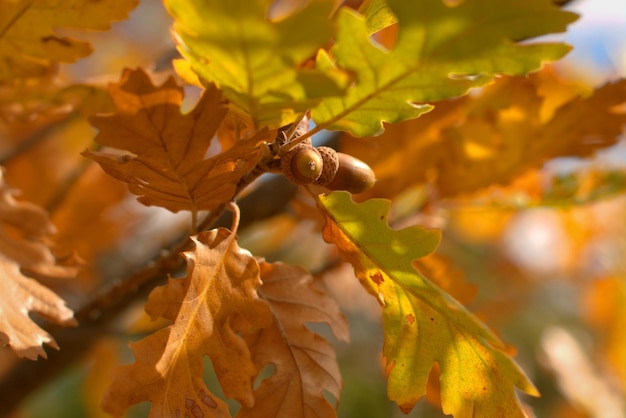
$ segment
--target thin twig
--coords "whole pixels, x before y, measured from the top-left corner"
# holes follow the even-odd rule
[[[107,334],[107,328],[132,304],[146,298],[148,293],[157,285],[164,282],[168,275],[182,268],[184,263],[180,253],[191,248],[192,244],[186,233],[159,256],[147,263],[145,267],[128,275],[107,289],[76,311],[75,316],[79,323],[78,328],[63,328],[50,323],[44,326],[55,339],[62,350],[48,352],[48,360],[35,362],[23,360],[0,380],[0,416],[8,416],[28,395],[48,382],[84,356],[98,339]],[[297,190],[296,186],[281,177],[275,177],[264,183],[243,198],[239,205],[245,216],[241,217],[240,229],[254,222],[269,218],[283,211]],[[224,224],[221,218],[231,202],[224,202],[206,215],[195,228],[200,232],[218,224]],[[235,190],[233,200],[255,179],[268,170],[264,169],[252,169],[250,175],[241,180]]]

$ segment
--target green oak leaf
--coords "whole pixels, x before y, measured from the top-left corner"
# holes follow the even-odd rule
[[[355,273],[369,292],[377,296],[383,305],[384,354],[390,369],[388,380],[388,396],[406,412],[412,409],[419,398],[425,395],[428,377],[435,362],[440,366],[442,412],[458,417],[524,417],[523,412],[515,393],[515,386],[532,395],[538,395],[537,391],[515,362],[504,352],[505,346],[493,333],[459,303],[417,271],[412,262],[434,251],[440,239],[439,231],[414,226],[399,230],[391,230],[386,220],[391,202],[385,199],[374,199],[355,204],[347,192],[334,192],[328,195],[320,195],[317,202],[327,218],[323,233],[325,241],[336,245],[342,257],[353,265]]]
[[[359,12],[364,15],[367,26],[370,33],[375,33],[397,22],[397,20],[395,16],[388,6],[386,0],[365,0],[359,8]]]
[[[201,79],[216,84],[242,117],[252,122],[256,128],[281,126],[294,120],[298,113],[316,105],[322,97],[337,95],[343,92],[332,75],[315,68],[305,68],[301,65],[332,39],[333,31],[329,17],[333,6],[333,0],[312,0],[305,7],[279,20],[270,20],[267,16],[273,0],[165,0],[166,6],[175,19],[174,30],[181,53]]]
[[[338,30],[336,44],[332,51],[338,66],[356,73],[356,83],[349,88],[346,96],[325,98],[312,112],[312,117],[318,126],[335,130],[346,130],[356,136],[370,136],[383,132],[382,122],[394,123],[417,117],[433,108],[425,103],[464,95],[471,87],[483,86],[498,74],[525,74],[539,68],[543,62],[560,58],[571,49],[563,43],[517,43],[522,40],[546,34],[564,31],[567,25],[577,18],[576,14],[559,10],[548,0],[537,0],[500,2],[496,0],[467,0],[452,7],[441,0],[387,0],[388,7],[396,17],[399,25],[397,42],[392,50],[388,51],[373,43],[369,37],[371,29],[389,24],[389,12],[380,1],[370,3],[370,7],[366,7],[367,18],[349,9],[340,10],[337,18]]]

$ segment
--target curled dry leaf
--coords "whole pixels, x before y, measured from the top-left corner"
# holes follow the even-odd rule
[[[53,230],[46,212],[41,208],[33,204],[14,200],[15,191],[7,187],[0,170],[0,344],[9,344],[18,356],[35,360],[40,356],[46,358],[46,354],[41,345],[46,344],[54,348],[59,348],[51,335],[39,327],[29,316],[29,312],[34,312],[59,325],[76,325],[72,310],[68,308],[60,297],[31,277],[67,278],[75,276],[77,270],[75,266],[60,265],[45,243],[45,239]]]
[[[330,418],[336,416],[336,406],[330,405],[323,392],[327,392],[338,401],[341,389],[341,378],[334,350],[329,342],[306,326],[306,322],[327,324],[337,339],[348,341],[348,324],[335,301],[323,290],[314,286],[313,277],[302,268],[279,263],[270,264],[263,261],[261,268],[262,287],[259,291],[260,296],[270,305],[273,316],[272,326],[261,329],[247,337],[254,361],[259,370],[271,363],[275,368],[274,373],[263,380],[255,391],[255,404],[251,407],[244,406],[236,418],[266,417],[283,418]]]
[[[237,245],[235,233],[222,227],[200,234],[193,238],[195,249],[184,253],[187,263],[187,277],[180,279],[170,278],[167,285],[154,289],[145,310],[154,318],[161,316],[172,321],[171,325],[130,346],[137,361],[133,364],[120,367],[114,372],[113,381],[103,401],[103,408],[118,418],[130,405],[144,401],[152,402],[150,417],[192,416],[197,417],[230,417],[226,403],[209,392],[203,380],[203,358],[208,355],[212,361],[214,369],[226,396],[249,406],[253,405],[252,384],[258,372],[245,341],[240,335],[251,326],[256,328],[267,326],[271,320],[269,306],[256,295],[261,282],[258,263],[250,253]]]
[[[139,196],[138,200],[145,205],[160,206],[174,212],[182,210],[212,210],[221,203],[229,201],[233,197],[239,181],[258,161],[261,155],[258,145],[264,140],[265,131],[247,140],[237,141],[233,146],[212,157],[205,159],[211,142],[227,111],[227,106],[219,91],[214,86],[208,86],[198,104],[190,113],[182,114],[180,109],[184,94],[172,77],[160,86],[154,86],[146,73],[141,70],[125,70],[119,83],[111,85],[109,91],[117,110],[114,115],[93,117],[90,122],[101,131],[95,139],[99,144],[127,151],[123,154],[117,153],[84,151],[84,155],[98,162],[108,174],[128,184],[131,192]]]

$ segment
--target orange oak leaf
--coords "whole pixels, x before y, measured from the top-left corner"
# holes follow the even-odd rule
[[[95,140],[105,146],[126,150],[123,154],[117,153],[84,151],[84,155],[97,161],[107,173],[128,184],[131,192],[139,196],[138,200],[145,205],[160,206],[174,212],[182,210],[211,210],[221,203],[229,201],[235,192],[238,181],[258,162],[261,154],[258,145],[262,141],[263,133],[246,140],[237,141],[233,146],[210,158],[206,158],[211,142],[227,111],[227,105],[216,87],[208,86],[199,102],[190,113],[182,114],[180,108],[184,94],[172,77],[159,87],[154,86],[146,73],[141,70],[125,70],[119,83],[110,86],[110,93],[118,113],[107,116],[95,116],[90,121],[100,131]]]
[[[392,197],[415,183],[430,183],[435,184],[438,196],[447,197],[474,191],[495,184],[507,184],[530,169],[538,167],[550,159],[567,156],[586,157],[601,149],[615,144],[626,123],[626,113],[623,106],[626,101],[626,79],[615,81],[588,92],[577,85],[571,85],[561,80],[549,69],[524,77],[501,77],[477,94],[450,101],[437,103],[434,110],[421,118],[404,123],[389,125],[383,135],[375,138],[355,139],[348,136],[339,149],[367,162],[376,173],[377,184],[363,196]]]
[[[74,266],[57,264],[57,260],[45,243],[46,236],[54,231],[46,213],[42,208],[31,203],[15,201],[15,191],[6,186],[0,169],[0,345],[10,345],[18,356],[36,360],[38,356],[47,357],[42,345],[46,344],[56,349],[59,348],[52,336],[37,325],[29,316],[29,312],[34,312],[59,325],[69,326],[77,324],[72,311],[59,296],[32,277],[59,278],[60,279],[74,277],[78,269]]]
[[[201,233],[192,238],[196,248],[183,254],[187,261],[187,277],[180,279],[170,278],[167,285],[156,288],[151,294],[145,310],[154,318],[161,316],[171,321],[171,325],[131,345],[136,359],[136,363],[117,368],[113,376],[113,382],[104,397],[103,409],[117,417],[121,416],[130,405],[144,401],[152,402],[150,417],[230,417],[226,403],[210,393],[203,380],[203,358],[207,355],[211,358],[214,369],[226,396],[233,398],[245,405],[253,405],[252,384],[258,372],[245,341],[241,336],[243,326],[262,327],[271,323],[271,313],[267,304],[258,298],[257,290],[261,283],[258,263],[250,253],[237,245],[235,233],[223,228]]]
[[[464,121],[457,121],[458,126],[449,128],[443,132],[443,141],[451,144],[462,138],[459,147],[454,147],[438,157],[438,187],[444,195],[453,195],[478,189],[494,183],[507,183],[515,177],[553,158],[567,156],[586,157],[601,149],[615,144],[626,123],[626,112],[616,109],[626,103],[626,79],[605,84],[586,96],[577,95],[551,109],[554,98],[549,96],[546,100],[544,86],[558,83],[558,79],[547,72],[524,79],[507,78],[485,90],[481,98],[469,106]],[[569,90],[576,90],[576,85]]]
[[[270,305],[274,320],[272,326],[262,329],[247,338],[255,363],[260,370],[271,363],[275,368],[274,373],[263,380],[255,391],[255,404],[251,407],[243,406],[236,418],[268,417],[279,418],[330,418],[336,416],[336,406],[330,405],[323,392],[327,392],[338,401],[341,389],[341,378],[333,347],[324,338],[307,328],[306,322],[328,324],[335,337],[344,341],[348,341],[348,324],[335,301],[323,290],[314,286],[313,277],[301,267],[277,263],[272,264],[263,262],[261,268],[262,287],[259,291],[260,296]]]

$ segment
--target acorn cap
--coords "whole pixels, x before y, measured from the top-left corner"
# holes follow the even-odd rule
[[[317,148],[317,149],[321,156],[323,161],[323,166],[322,171],[320,176],[314,184],[323,185],[330,183],[335,177],[339,166],[339,160],[337,154],[335,150],[329,147],[322,146]]]

